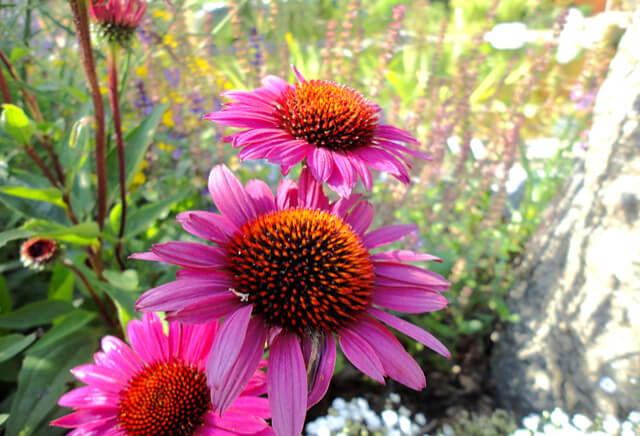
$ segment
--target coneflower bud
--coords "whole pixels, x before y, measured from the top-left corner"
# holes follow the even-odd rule
[[[138,0],[89,0],[89,9],[91,17],[99,24],[101,35],[110,43],[114,42],[123,45],[127,44],[136,30],[146,11],[147,5],[144,1]]]
[[[45,266],[53,261],[59,249],[55,240],[39,237],[27,239],[21,246],[20,251],[20,260],[25,267],[38,270],[42,270]]]

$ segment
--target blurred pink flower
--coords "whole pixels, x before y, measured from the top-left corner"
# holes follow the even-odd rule
[[[142,0],[89,0],[89,9],[91,17],[100,24],[103,35],[111,41],[116,40],[120,42],[125,42],[130,38],[144,16],[147,6],[146,2]]]
[[[171,242],[153,245],[151,252],[132,255],[138,259],[166,262],[181,266],[176,280],[147,291],[135,303],[139,311],[167,311],[167,319],[191,323],[200,323],[226,318],[212,346],[212,356],[207,365],[207,376],[214,404],[222,413],[231,405],[259,363],[266,341],[270,347],[267,386],[274,431],[280,436],[300,436],[307,409],[324,397],[333,373],[336,355],[335,334],[346,357],[365,374],[382,383],[386,375],[413,389],[422,389],[426,383],[423,371],[380,320],[448,358],[449,352],[441,343],[426,331],[381,309],[418,314],[443,309],[448,301],[441,295],[450,285],[441,275],[404,262],[439,261],[436,257],[404,250],[393,250],[372,254],[371,250],[398,240],[416,230],[415,225],[394,225],[368,231],[374,215],[372,205],[358,193],[331,203],[307,167],[303,168],[298,184],[289,179],[281,181],[275,197],[264,182],[252,179],[244,187],[229,169],[221,165],[213,168],[209,178],[209,192],[221,214],[199,211],[182,212],[177,219],[187,231],[217,245],[188,242]]]
[[[95,354],[95,363],[76,367],[71,371],[76,378],[87,384],[64,395],[59,402],[61,406],[72,407],[74,412],[51,422],[53,426],[76,428],[68,434],[73,436],[86,435],[178,435],[183,436],[234,435],[238,434],[267,436],[274,434],[265,421],[269,416],[267,399],[258,397],[265,392],[265,373],[255,370],[248,378],[248,382],[236,400],[221,418],[213,409],[205,374],[205,363],[219,328],[218,322],[192,326],[170,322],[167,336],[158,315],[146,313],[141,321],[133,320],[127,326],[131,347],[113,336],[102,338],[102,351]]]
[[[346,86],[329,81],[315,80],[308,81],[294,68],[298,83],[292,85],[275,76],[267,76],[262,81],[263,87],[250,91],[230,91],[222,94],[230,100],[221,111],[206,114],[204,118],[223,125],[246,129],[224,138],[236,147],[244,147],[238,156],[243,160],[264,158],[281,166],[283,174],[287,174],[292,167],[305,159],[314,178],[321,183],[325,183],[342,197],[348,196],[359,176],[367,190],[371,190],[373,182],[369,167],[389,173],[407,185],[410,181],[407,169],[411,167],[406,154],[429,160],[427,155],[401,145],[401,143],[419,143],[408,132],[379,122],[378,114],[381,110],[377,104],[366,99],[358,92]]]

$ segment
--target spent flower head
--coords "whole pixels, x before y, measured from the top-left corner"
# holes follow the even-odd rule
[[[51,263],[55,258],[59,251],[59,248],[55,240],[41,237],[35,237],[27,240],[20,246],[20,259],[24,267],[38,270],[42,270],[46,265]]]

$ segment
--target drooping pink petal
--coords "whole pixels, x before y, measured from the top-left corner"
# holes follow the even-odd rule
[[[373,181],[371,173],[369,169],[361,158],[357,156],[352,153],[347,153],[347,156],[353,167],[359,176],[362,181],[364,186],[367,191],[371,191],[373,185]]]
[[[130,259],[143,260],[150,261],[163,262],[167,262],[162,259],[162,258],[151,252],[145,252],[141,253],[135,253],[130,255],[129,257]]]
[[[384,376],[385,372],[383,367],[376,353],[369,343],[355,332],[345,327],[338,335],[340,345],[346,357],[354,366],[367,375],[380,383],[385,384]]]
[[[341,198],[335,202],[331,204],[330,209],[331,213],[337,216],[342,217],[346,216],[347,212],[364,196],[361,194],[353,194],[350,196],[345,198]]]
[[[220,391],[225,377],[229,370],[237,359],[242,349],[242,344],[246,335],[246,331],[250,320],[253,307],[252,305],[247,305],[237,310],[226,319],[222,325],[213,343],[207,364],[207,372],[209,380],[209,384],[213,395],[213,391]]]
[[[426,291],[422,289],[416,289],[396,287],[375,287],[372,299],[373,303],[388,309],[406,313],[421,313],[434,311],[442,309],[446,307],[448,302],[445,297],[438,293]]]
[[[296,333],[282,332],[275,338],[270,350],[268,374],[268,395],[274,431],[280,436],[299,436],[302,432],[305,418],[307,401],[307,379],[302,351]]]
[[[320,183],[325,183],[331,175],[333,171],[333,163],[331,157],[331,153],[324,148],[320,147],[315,147],[308,157],[308,161],[313,177]]]
[[[226,265],[226,253],[222,248],[215,246],[210,246],[195,242],[177,241],[174,241],[161,244],[154,244],[151,251],[165,262],[193,269],[207,270],[216,269]]]
[[[296,67],[295,65],[291,65],[292,71],[293,69],[294,74],[299,82],[306,82],[306,80]]]
[[[246,335],[242,344],[242,353],[239,354],[237,359],[229,369],[218,391],[211,390],[212,402],[217,411],[221,414],[225,412],[242,392],[243,389],[254,375],[261,361],[263,353],[268,329],[265,328],[264,321],[258,317],[253,317],[250,321],[246,331]],[[206,375],[209,377],[209,370]]]
[[[256,217],[256,211],[253,202],[242,185],[231,171],[225,165],[217,165],[211,171],[208,184],[211,196],[218,209],[229,219],[239,227]]]
[[[370,250],[374,248],[394,242],[408,235],[409,234],[418,230],[417,225],[392,225],[379,228],[364,235],[363,240],[366,247]]]
[[[167,283],[147,291],[137,300],[136,305],[137,310],[142,311],[170,311],[179,310],[205,299],[225,293],[228,293],[228,289],[232,282],[227,278],[223,276],[211,276],[205,279],[191,278],[186,278]]]
[[[413,285],[423,286],[435,289],[444,290],[449,289],[450,283],[440,275],[434,272],[412,265],[400,263],[386,262],[374,262],[376,276],[382,277]]]
[[[450,353],[444,345],[432,335],[423,329],[402,319],[378,309],[371,307],[367,311],[381,321],[391,326],[397,330],[403,333],[445,357],[450,359]]]
[[[376,130],[375,134],[378,136],[395,141],[419,144],[416,138],[415,138],[407,132],[390,125],[379,125]]]
[[[420,390],[426,386],[426,380],[423,371],[411,356],[404,349],[402,345],[390,331],[381,324],[368,316],[364,316],[352,324],[350,328],[369,343],[375,351],[385,370],[386,375],[403,384],[415,390]]]
[[[371,255],[371,260],[376,261],[406,262],[415,262],[428,261],[443,262],[440,258],[429,254],[423,253],[419,253],[408,250],[391,250],[386,252],[376,253]]]
[[[324,193],[321,184],[316,181],[313,177],[308,167],[306,166],[302,169],[298,185],[298,205],[302,207],[313,209],[319,209],[324,210],[328,208],[329,202],[328,198]]]
[[[265,429],[267,427],[267,423],[261,418],[252,413],[247,413],[247,411],[235,411],[231,409],[226,411],[222,417],[215,414],[211,414],[211,420],[207,423],[223,430],[227,430],[233,434],[253,434]]]
[[[336,345],[332,334],[324,334],[324,339],[319,351],[319,362],[314,379],[310,382],[308,399],[307,400],[307,408],[309,408],[321,400],[325,396],[335,369],[336,353]]]

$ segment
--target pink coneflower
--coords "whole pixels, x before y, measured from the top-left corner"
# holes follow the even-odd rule
[[[435,311],[445,307],[448,302],[439,293],[448,289],[449,283],[437,274],[403,262],[439,260],[433,256],[402,250],[393,250],[372,254],[371,250],[393,242],[416,230],[414,225],[395,225],[368,231],[374,208],[359,194],[330,203],[318,183],[304,166],[298,184],[289,179],[281,182],[275,197],[264,182],[251,179],[244,188],[229,169],[221,165],[213,168],[209,178],[209,191],[221,214],[198,211],[180,213],[177,219],[187,231],[217,245],[208,245],[192,242],[171,242],[154,245],[151,252],[131,256],[140,259],[167,262],[181,266],[177,280],[149,290],[137,302],[138,311],[167,311],[167,318],[197,324],[226,317],[212,347],[212,357],[207,364],[207,375],[214,405],[222,412],[231,404],[260,361],[266,340],[270,347],[267,380],[273,427],[278,435],[300,436],[306,409],[324,397],[333,373],[336,353],[335,334],[347,358],[364,373],[381,382],[388,376],[414,389],[422,389],[426,383],[422,370],[391,332],[378,321],[384,322],[447,357],[449,353],[441,343],[426,331],[382,310],[387,309],[411,313]]]
[[[89,9],[91,16],[100,26],[103,36],[110,41],[122,43],[127,43],[135,31],[144,16],[147,6],[146,2],[142,0],[89,0]]]
[[[274,433],[264,420],[269,416],[267,399],[258,397],[265,392],[265,374],[261,371],[250,374],[242,392],[222,418],[212,408],[205,372],[206,359],[219,329],[217,322],[193,326],[170,322],[166,336],[160,318],[154,314],[144,314],[142,321],[134,320],[129,323],[127,329],[131,347],[114,337],[108,336],[102,339],[102,351],[95,354],[95,363],[76,367],[72,371],[76,378],[87,384],[64,395],[58,403],[62,406],[74,408],[74,412],[51,422],[54,426],[75,428],[69,435],[175,436],[248,435],[268,436]]]
[[[235,147],[244,147],[238,156],[243,160],[265,158],[271,162],[281,165],[283,174],[287,174],[291,167],[305,159],[314,178],[321,183],[327,183],[329,187],[343,197],[349,195],[359,176],[367,190],[371,190],[373,182],[369,167],[389,173],[399,180],[408,184],[410,180],[406,169],[411,166],[405,154],[427,159],[427,155],[405,147],[401,143],[417,144],[417,140],[406,131],[379,122],[380,107],[349,87],[331,81],[317,80],[306,81],[294,67],[298,82],[292,85],[275,76],[267,76],[262,81],[264,87],[249,92],[241,91],[224,92],[224,96],[230,100],[221,111],[206,114],[204,118],[225,125],[245,129],[226,138]]]
[[[45,266],[53,261],[58,251],[58,247],[56,241],[51,239],[39,237],[35,237],[27,240],[20,246],[20,259],[23,265],[26,267],[38,270],[42,270]]]

